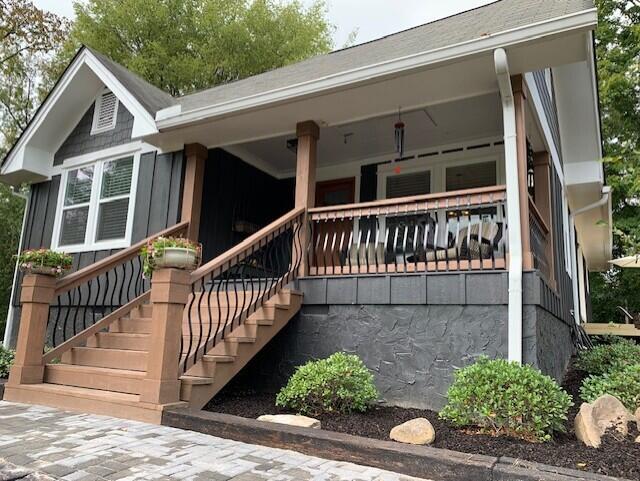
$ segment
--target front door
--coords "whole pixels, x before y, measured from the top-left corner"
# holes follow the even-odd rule
[[[329,222],[318,224],[314,233],[314,257],[311,262],[313,266],[325,268],[325,272],[329,271],[333,272],[335,267],[344,265],[346,259],[343,253],[347,251],[350,234],[353,230],[353,220],[337,220]],[[316,183],[316,192],[315,203],[316,207],[334,206],[355,203],[355,177],[320,182]]]

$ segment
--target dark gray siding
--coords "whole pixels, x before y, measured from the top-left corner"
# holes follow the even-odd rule
[[[116,127],[112,130],[91,136],[91,132],[95,102],[87,111],[71,133],[63,143],[54,156],[54,165],[61,165],[65,159],[101,150],[130,142],[134,118],[121,102],[119,103]]]
[[[132,238],[133,243],[139,241],[178,222],[180,217],[184,165],[182,151],[158,155],[154,152],[143,154],[140,162]],[[53,225],[55,220],[58,194],[60,186],[60,176],[56,176],[50,181],[32,185],[31,190],[22,249],[50,247],[52,242]],[[76,270],[87,266],[116,252],[111,250],[74,253],[73,269]],[[12,301],[15,308],[19,308],[20,287],[15,290]],[[16,321],[12,338],[16,339],[18,326]],[[15,309],[14,319],[19,319],[19,309]],[[119,289],[113,281],[109,290]],[[21,276],[18,275],[18,286],[21,282]]]
[[[552,135],[559,155],[562,156],[561,151],[561,143],[558,117],[554,92],[549,90],[545,75],[545,70],[533,72],[534,81],[541,97],[544,113],[551,130]]]
[[[240,221],[248,222],[258,227],[263,227],[292,209],[294,204],[294,179],[279,180],[250,165],[238,158],[221,149],[210,150],[205,168],[204,185],[200,226],[200,241],[203,245],[203,261],[207,261],[224,252],[247,237],[247,233],[235,232],[234,225]]]

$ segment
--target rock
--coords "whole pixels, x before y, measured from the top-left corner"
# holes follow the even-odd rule
[[[575,419],[574,425],[576,437],[588,446],[596,448],[600,446],[602,436],[609,428],[615,428],[618,432],[624,436],[628,436],[628,423],[634,421],[635,418],[631,414],[618,399],[610,395],[603,395],[591,403],[583,403],[578,414]]]
[[[291,415],[285,414],[283,415],[263,415],[258,417],[257,420],[267,422],[282,424],[293,426],[310,428],[321,429],[321,422],[316,419],[299,415]]]
[[[640,436],[639,434],[635,440],[636,443],[640,443]]]
[[[640,430],[640,408],[639,406],[635,413],[636,423],[637,421],[637,428],[639,432]]]
[[[402,443],[420,445],[424,445],[433,443],[435,439],[435,431],[431,423],[426,418],[416,418],[394,427],[389,434],[391,439]]]

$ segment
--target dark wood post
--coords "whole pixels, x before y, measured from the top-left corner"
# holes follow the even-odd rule
[[[199,236],[199,228],[201,211],[203,187],[205,164],[208,156],[208,152],[207,148],[200,144],[189,144],[185,146],[185,159],[186,165],[184,183],[182,204],[181,221],[189,221],[189,226],[186,237],[197,243]]]

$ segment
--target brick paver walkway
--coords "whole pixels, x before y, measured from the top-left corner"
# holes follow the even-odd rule
[[[264,480],[291,481],[317,480],[322,481],[420,481],[413,478],[368,467],[316,458],[291,451],[252,445],[183,430],[100,416],[65,412],[51,408],[0,402],[0,457],[13,464],[36,470],[67,481],[118,480],[132,480],[136,479],[155,480],[174,479],[200,481],[260,481]]]

